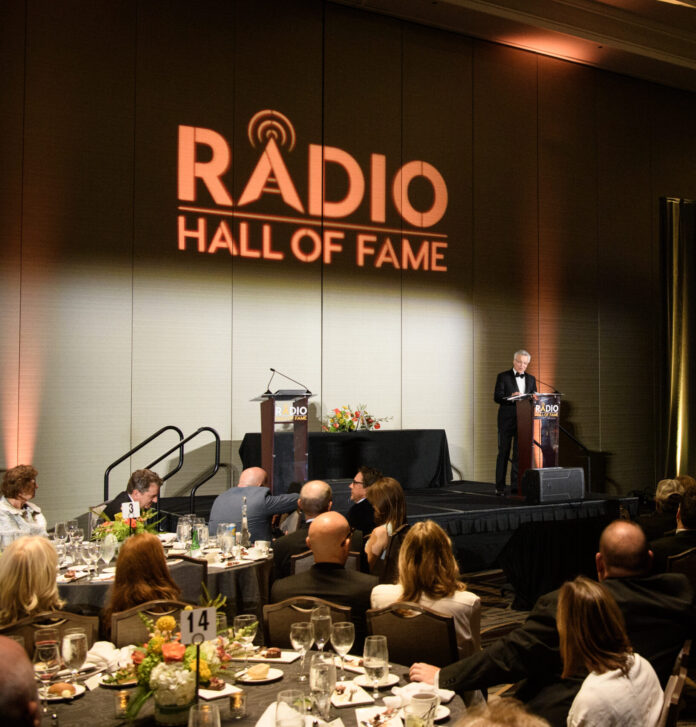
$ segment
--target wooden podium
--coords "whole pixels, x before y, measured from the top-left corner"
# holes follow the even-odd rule
[[[261,466],[267,472],[270,491],[286,492],[289,483],[276,482],[275,478],[280,468],[276,466],[275,429],[278,417],[282,417],[284,423],[292,423],[293,437],[293,480],[303,483],[307,480],[308,470],[308,400],[311,393],[307,389],[297,390],[287,389],[272,393],[268,391],[260,396],[261,426]]]
[[[559,451],[559,431],[561,394],[555,393],[551,394],[535,393],[520,398],[516,404],[518,435],[518,493],[522,492],[521,484],[524,473],[531,468],[557,467]]]

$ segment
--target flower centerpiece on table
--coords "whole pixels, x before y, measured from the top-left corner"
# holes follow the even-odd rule
[[[372,415],[367,411],[366,405],[360,403],[357,409],[353,409],[350,405],[345,405],[340,408],[334,408],[333,413],[326,417],[326,423],[322,425],[322,430],[330,432],[346,432],[355,431],[359,429],[376,430],[381,428],[380,422],[388,421],[393,417],[383,417],[379,418]]]
[[[186,646],[180,643],[176,620],[171,616],[162,616],[155,622],[143,614],[139,615],[148,628],[149,642],[135,648],[132,655],[138,685],[128,704],[127,717],[134,720],[143,705],[150,697],[154,697],[156,722],[164,725],[187,724],[189,707],[195,702],[196,675],[196,647],[192,645]],[[215,676],[230,657],[227,652],[228,640],[222,636],[212,641],[203,642],[200,647],[199,675],[201,684],[219,687],[222,681]]]
[[[100,512],[100,516],[103,521],[96,526],[92,534],[92,539],[99,541],[103,540],[107,534],[112,534],[116,537],[118,542],[124,541],[127,537],[144,532],[157,534],[157,526],[161,520],[150,522],[156,514],[156,509],[148,509],[143,511],[139,517],[124,519],[122,513],[117,513],[112,521],[109,517]]]

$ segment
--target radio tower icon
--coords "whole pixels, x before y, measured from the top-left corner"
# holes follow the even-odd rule
[[[260,146],[265,147],[272,138],[278,147],[291,151],[295,148],[296,136],[294,127],[288,118],[279,111],[267,109],[257,112],[250,120],[248,126],[248,138],[253,148]]]

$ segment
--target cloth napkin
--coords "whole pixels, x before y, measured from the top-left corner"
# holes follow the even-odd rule
[[[132,662],[131,656],[134,646],[127,646],[117,650],[113,643],[105,641],[97,641],[88,652],[84,666],[94,666],[99,671],[104,671],[112,673],[131,664]]]
[[[395,695],[401,698],[401,705],[403,706],[409,703],[413,695],[423,691],[423,684],[420,682],[412,682],[402,687],[393,687],[391,691]],[[456,693],[452,690],[438,689],[436,691],[442,703],[446,703],[452,700]],[[432,686],[428,684],[428,691],[432,690]]]
[[[271,702],[257,722],[255,727],[275,727],[276,721],[276,714],[277,702]],[[339,718],[327,723],[314,715],[305,715],[305,727],[337,727],[344,727],[343,721]],[[291,707],[284,703],[282,703],[277,707],[281,710],[287,710],[289,713],[293,711]]]

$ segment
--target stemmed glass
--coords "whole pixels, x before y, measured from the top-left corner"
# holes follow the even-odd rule
[[[88,649],[86,632],[81,628],[72,628],[64,630],[62,642],[62,654],[64,665],[71,670],[72,681],[76,681],[79,670],[83,665],[86,659]]]
[[[54,529],[54,536],[60,543],[65,544],[68,537],[68,533],[67,529],[66,522],[56,522]]]
[[[310,689],[314,702],[318,709],[324,720],[328,720],[331,700],[331,696],[335,688],[336,680],[336,667],[333,654],[326,654],[320,652],[312,655],[310,665]]]
[[[366,637],[364,644],[363,659],[363,664],[368,678],[372,680],[373,684],[373,691],[372,696],[376,701],[379,697],[378,686],[379,682],[386,678],[388,671],[388,657],[387,638],[383,635],[375,635]]]
[[[90,567],[95,565],[99,556],[97,543],[89,542],[83,542],[81,549],[82,557],[88,568],[88,573],[91,573],[92,568]]]
[[[35,674],[40,680],[42,684],[41,694],[42,704],[44,715],[47,711],[48,685],[61,668],[61,661],[59,647],[56,639],[55,641],[42,641],[36,642],[33,662]]]
[[[331,615],[329,607],[324,605],[316,607],[312,610],[311,621],[313,628],[314,641],[319,651],[323,652],[324,646],[329,640],[331,632]]]
[[[110,563],[114,556],[116,551],[118,541],[115,535],[109,532],[102,540],[99,546],[99,554],[98,556],[99,560],[104,561],[105,568]]]
[[[294,650],[298,651],[301,655],[302,659],[301,664],[301,671],[299,679],[300,682],[308,681],[305,672],[305,660],[307,651],[310,649],[314,640],[313,629],[311,622],[297,622],[290,625],[290,640]]]
[[[248,648],[252,643],[256,635],[258,627],[258,620],[256,616],[251,614],[242,614],[234,617],[233,626],[234,638],[243,644],[245,655],[244,669],[248,668]]]
[[[73,535],[74,531],[78,529],[78,522],[76,519],[72,519],[65,522],[67,535],[72,540],[74,540]]]
[[[345,681],[345,657],[349,652],[353,645],[355,637],[355,630],[353,622],[340,622],[332,624],[331,635],[331,643],[336,653],[340,654],[341,660],[341,681]]]

